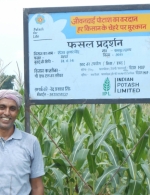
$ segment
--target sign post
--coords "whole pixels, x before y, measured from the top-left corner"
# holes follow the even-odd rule
[[[27,107],[33,104],[55,104],[98,103],[146,103],[150,102],[150,5],[117,5],[113,6],[73,7],[49,8],[34,8],[24,9],[24,45],[25,67],[25,83],[26,101]]]

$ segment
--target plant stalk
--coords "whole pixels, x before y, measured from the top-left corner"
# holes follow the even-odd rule
[[[57,144],[49,134],[48,132],[39,121],[35,115],[34,115],[30,109],[29,110],[33,117],[38,123],[42,128],[47,135],[54,144],[61,154],[62,154],[66,161],[67,161],[74,171],[78,176],[87,188],[91,191],[92,195],[95,195],[92,190],[89,186],[84,180],[82,177],[75,168],[72,164],[68,159],[61,149],[59,147]]]

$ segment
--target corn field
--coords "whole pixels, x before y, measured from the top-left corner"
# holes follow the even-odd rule
[[[40,143],[43,155],[45,170],[45,175],[43,179],[45,190],[45,195],[150,195],[150,159],[149,155],[150,151],[150,134],[149,127],[150,119],[148,115],[143,112],[143,108],[147,108],[148,105],[136,105],[132,104],[128,105],[118,104],[96,105],[93,104],[89,105],[35,105],[30,107],[30,127],[31,133],[37,137]],[[17,127],[24,131],[24,122],[25,118],[24,113],[24,105],[22,105],[16,124]],[[23,94],[23,90],[20,92]]]

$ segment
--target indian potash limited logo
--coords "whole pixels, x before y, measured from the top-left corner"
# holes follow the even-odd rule
[[[35,19],[37,24],[43,24],[45,21],[45,19],[43,15],[38,15]]]
[[[103,84],[103,88],[104,92],[102,94],[103,96],[108,95],[109,97],[109,94],[110,96],[109,91],[111,87],[109,78],[107,77],[104,82]]]

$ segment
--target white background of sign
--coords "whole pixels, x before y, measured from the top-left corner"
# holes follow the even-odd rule
[[[62,0],[55,1],[57,0],[42,0],[44,1],[38,0],[0,0],[0,16],[1,20],[0,29],[0,44],[1,42],[0,51],[0,59],[2,59],[4,65],[9,64],[7,63],[11,62],[11,65],[6,69],[6,73],[11,75],[16,73],[16,60],[18,63],[23,76],[24,72],[23,59],[23,8],[32,7],[47,7],[76,6],[97,5],[105,5],[126,4],[150,4],[150,0],[120,0],[107,0],[103,1],[97,0],[88,0],[84,1],[78,0],[74,1]]]
[[[150,50],[150,37],[142,33],[134,35],[128,32],[124,37],[121,33],[115,33],[113,37],[108,34],[106,37],[101,37],[101,33],[98,38],[84,38],[80,38],[75,34],[73,39],[67,39],[67,34],[70,34],[72,26],[70,26],[70,15],[68,20],[66,14],[61,13],[59,20],[53,22],[52,17],[58,14],[51,14],[50,18],[47,14],[43,15],[35,14],[31,19],[29,23],[29,66],[30,98],[39,100],[48,99],[118,99],[123,98],[127,99],[138,98],[149,98],[150,68],[149,66],[150,62],[149,54]],[[61,33],[64,31],[57,32],[55,28],[60,29],[61,24],[65,29],[65,25],[63,25],[65,18],[69,25],[65,34]],[[63,52],[67,55],[67,51],[74,51],[75,49],[78,53],[70,54],[65,58],[61,58],[66,55],[59,54],[59,51]],[[46,64],[47,56],[39,53],[52,52],[53,54],[49,56],[50,62]],[[36,21],[38,17],[44,17],[44,22],[41,24]],[[102,47],[97,47],[97,41],[99,40],[103,42]],[[72,47],[67,44],[68,40],[70,42],[74,42],[75,47]],[[82,47],[77,44],[81,44],[89,42],[88,46]],[[51,70],[56,69],[54,72],[46,73],[46,70]],[[93,15],[91,11],[90,13],[85,13],[85,16]],[[100,62],[95,66],[92,64],[96,62]],[[74,15],[79,16],[79,11]],[[109,40],[107,44],[105,44],[105,40]],[[103,54],[111,54],[108,57]],[[132,10],[129,14],[134,15]],[[59,23],[59,28],[55,24]],[[56,31],[56,33],[49,34],[54,31]],[[107,84],[108,89],[104,89]],[[58,74],[64,75],[59,77]],[[108,17],[110,13],[108,10]],[[121,50],[119,53],[117,49]],[[66,89],[68,86],[70,90]],[[51,40],[47,39],[51,37]]]

